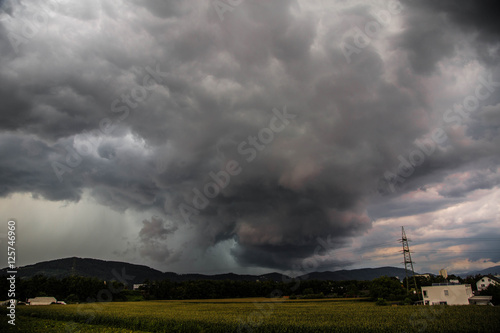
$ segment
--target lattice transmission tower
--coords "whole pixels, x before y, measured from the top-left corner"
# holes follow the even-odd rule
[[[416,290],[418,296],[418,291],[413,264],[413,262],[411,258],[411,254],[409,246],[409,241],[407,237],[403,225],[402,228],[402,237],[400,241],[402,243],[403,249],[402,251],[404,256],[405,271],[406,283],[407,295],[409,292],[409,288],[410,280],[408,275],[411,268],[411,277],[412,277],[415,289]]]

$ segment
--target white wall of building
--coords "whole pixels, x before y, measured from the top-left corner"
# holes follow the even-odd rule
[[[422,287],[422,291],[424,304],[429,305],[437,305],[441,304],[454,305],[469,305],[469,298],[473,296],[471,285],[443,285],[441,286],[426,286]]]

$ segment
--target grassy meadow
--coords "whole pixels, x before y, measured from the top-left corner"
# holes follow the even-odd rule
[[[83,304],[77,305],[21,306],[17,308],[16,328],[10,327],[9,331],[18,332],[185,332],[494,332],[500,330],[500,307],[478,306],[377,306],[373,303],[356,300],[335,299],[315,300],[289,300],[261,298],[247,299],[122,302]],[[0,328],[6,327],[7,318],[3,309],[3,319]]]

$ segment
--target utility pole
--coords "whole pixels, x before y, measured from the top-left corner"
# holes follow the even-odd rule
[[[407,237],[403,225],[402,227],[402,237],[400,241],[402,243],[403,249],[402,251],[404,256],[405,272],[406,283],[407,295],[409,292],[409,271],[411,268],[411,273],[413,278],[414,286],[415,284],[415,289],[420,300],[420,296],[418,292],[417,284],[414,271],[413,262],[411,258],[411,254]]]

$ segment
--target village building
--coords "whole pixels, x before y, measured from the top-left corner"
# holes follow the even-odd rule
[[[496,277],[496,276],[489,275],[487,276],[483,276],[478,280],[476,284],[478,292],[484,290],[488,288],[490,284],[497,285],[499,285],[500,287],[500,278]]]
[[[470,304],[469,300],[473,295],[472,289],[471,285],[442,283],[443,284],[433,284],[433,286],[422,286],[423,304],[426,305],[466,305]]]
[[[28,299],[29,306],[30,305],[45,305],[56,304],[57,302],[57,300],[53,297],[34,297],[36,298],[32,298]]]
[[[427,273],[425,274],[415,274],[415,277],[422,277],[428,279],[432,278],[431,277],[431,275]]]

